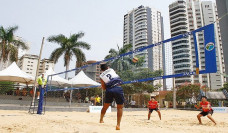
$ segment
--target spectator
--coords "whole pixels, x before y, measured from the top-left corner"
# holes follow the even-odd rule
[[[100,98],[98,94],[95,99],[95,105],[97,106],[101,104],[101,96]]]
[[[47,80],[44,75],[44,73],[41,73],[43,74],[39,77],[38,77],[37,81],[38,85],[38,87],[36,91],[37,91],[37,99],[39,99],[41,89],[44,89],[46,86]]]
[[[89,99],[87,95],[85,98],[85,103],[89,103]]]
[[[79,102],[77,103],[81,103],[81,96],[80,92],[77,92],[76,95],[76,100]]]
[[[68,90],[66,93],[65,91],[64,97],[68,103],[70,100],[70,92]]]
[[[95,99],[93,95],[90,99],[90,100],[93,106],[95,103]]]
[[[131,107],[133,108],[137,107],[134,105],[136,105],[136,101],[132,100],[131,103]]]

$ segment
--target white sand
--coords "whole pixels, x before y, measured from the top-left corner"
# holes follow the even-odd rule
[[[200,132],[215,133],[228,133],[228,113],[224,114],[220,113],[214,113],[213,116],[217,123],[216,127],[206,116],[202,118],[203,125],[198,125],[198,121],[196,116],[200,111],[191,111],[169,110],[161,110],[162,120],[160,121],[156,112],[153,112],[151,116],[151,120],[147,120],[147,112],[145,108],[145,111],[124,112],[123,118],[121,124],[121,131],[115,131],[116,119],[116,112],[108,113],[104,119],[104,123],[102,124],[98,123],[100,114],[96,113],[76,112],[46,112],[46,115],[29,114],[25,111],[0,110],[0,132],[3,133],[42,133],[59,133],[57,132],[66,133],[118,133],[150,133],[148,132],[158,133],[156,132],[165,133],[179,132],[182,133],[196,133]]]

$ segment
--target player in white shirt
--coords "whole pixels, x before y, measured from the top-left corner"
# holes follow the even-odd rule
[[[105,102],[101,111],[100,119],[100,123],[104,123],[103,118],[106,112],[106,111],[110,105],[113,101],[114,98],[117,104],[117,121],[116,130],[120,130],[120,124],[123,112],[124,95],[122,87],[120,85],[122,84],[122,80],[120,78],[113,69],[110,68],[106,65],[108,64],[101,64],[101,70],[102,72],[100,76],[101,80],[102,89],[105,90],[106,90],[105,95]]]

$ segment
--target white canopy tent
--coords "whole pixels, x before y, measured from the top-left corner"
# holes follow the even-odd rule
[[[96,86],[100,86],[100,84],[95,81],[91,79],[87,76],[85,74],[83,71],[80,71],[77,75],[70,80],[69,79],[69,84],[70,82],[71,86],[75,87],[79,87],[77,88],[82,87]],[[70,98],[71,99],[72,99],[72,91],[71,89]],[[71,100],[70,101],[70,107],[71,105]],[[103,91],[101,92],[103,93]],[[103,94],[101,95],[103,96]],[[103,99],[103,97],[101,98]]]
[[[97,82],[91,79],[87,76],[85,74],[83,71],[80,71],[77,75],[70,80],[69,81],[72,86],[77,87],[81,87],[96,86],[100,86],[100,83]]]
[[[55,76],[50,76],[49,79],[48,84],[51,85],[49,84],[54,85],[59,85],[57,86],[68,85],[69,86],[70,85],[69,81],[63,78],[58,75],[53,75]],[[49,69],[45,72],[44,76],[47,78],[48,75],[51,75],[56,74],[52,68],[50,66]]]
[[[36,78],[32,76],[23,71],[19,68],[15,62],[13,62],[10,66],[5,69],[1,71],[0,72],[0,81],[9,81],[21,83],[30,84],[34,83],[35,79]]]

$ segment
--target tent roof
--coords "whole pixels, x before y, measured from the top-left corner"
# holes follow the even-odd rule
[[[206,92],[206,95],[207,99],[218,99],[219,100],[226,99],[226,98],[223,92],[222,91],[220,92]]]
[[[58,86],[66,84],[70,84],[69,81],[63,78],[58,75],[53,75],[55,76],[49,77],[49,83],[48,81],[49,86],[51,82],[52,85],[58,85]],[[49,75],[51,75],[56,74],[52,68],[50,66],[49,69],[44,73],[46,74],[44,74],[47,79],[48,74]]]
[[[83,71],[80,71],[77,75],[70,80],[69,81],[73,86],[78,87],[84,87],[97,85],[98,86],[101,84],[99,83],[98,83],[91,79],[87,76],[85,74]]]
[[[21,83],[34,83],[35,79],[34,81],[35,78],[32,76],[23,71],[17,66],[15,62],[13,62],[10,66],[5,69],[1,71],[0,72],[0,81],[9,81]]]

